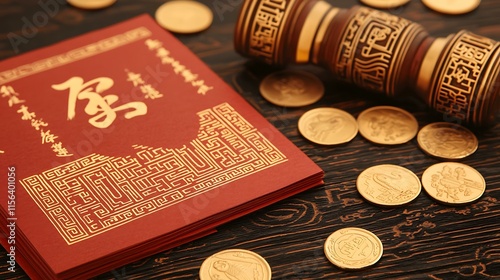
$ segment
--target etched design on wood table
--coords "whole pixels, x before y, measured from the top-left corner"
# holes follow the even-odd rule
[[[178,149],[158,148],[135,145],[136,154],[125,157],[115,157],[93,154],[24,179],[20,181],[23,186],[68,244],[74,244],[142,217],[161,210],[208,191],[287,161],[286,157],[255,128],[227,103],[199,112],[200,126],[197,138]]]

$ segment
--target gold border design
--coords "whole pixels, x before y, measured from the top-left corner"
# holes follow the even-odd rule
[[[254,127],[226,102],[212,108],[199,112],[200,126],[197,138],[179,149],[157,148],[135,145],[136,154],[122,158],[93,154],[21,180],[20,183],[54,226],[68,245],[74,244],[119,227],[150,214],[160,211],[206,192],[287,161],[286,157]]]
[[[54,68],[59,67],[106,52],[131,43],[151,36],[151,31],[145,27],[140,27],[128,31],[99,41],[61,54],[46,58],[8,70],[0,72],[0,85],[3,84],[38,73],[46,71]]]

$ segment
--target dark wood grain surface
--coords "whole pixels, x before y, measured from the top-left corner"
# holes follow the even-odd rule
[[[232,45],[234,25],[241,5],[241,0],[202,0],[214,11],[214,21],[209,30],[198,34],[177,36],[184,43],[325,171],[325,184],[282,201],[220,227],[217,233],[167,251],[159,253],[101,275],[96,279],[198,279],[199,268],[204,259],[220,250],[235,248],[252,250],[264,257],[272,267],[274,279],[500,279],[500,125],[476,133],[480,146],[476,153],[461,161],[477,169],[485,178],[487,186],[484,196],[474,204],[458,207],[447,206],[436,203],[423,191],[415,201],[404,207],[385,209],[367,203],[356,191],[356,179],[360,172],[375,164],[396,164],[410,169],[420,177],[426,168],[439,161],[424,154],[418,147],[416,139],[399,146],[376,146],[358,135],[352,142],[342,146],[326,147],[313,144],[302,138],[297,129],[298,118],[306,111],[316,107],[329,106],[343,109],[356,116],[364,109],[377,105],[393,105],[406,109],[415,115],[420,126],[443,120],[444,116],[432,113],[418,100],[411,98],[393,100],[367,93],[355,87],[333,80],[327,72],[312,66],[301,67],[320,76],[326,86],[326,95],[320,102],[303,108],[293,109],[275,106],[265,101],[258,92],[258,84],[263,77],[275,69],[250,62],[236,53]],[[156,0],[119,0],[110,8],[97,11],[80,10],[65,4],[58,5],[58,11],[29,33],[24,28],[27,22],[43,22],[41,3],[56,2],[47,0],[33,1],[0,0],[0,60],[119,22],[143,13],[153,14],[164,1]],[[437,13],[428,9],[419,1],[414,0],[404,7],[387,11],[420,23],[434,36],[443,36],[465,29],[500,41],[500,2],[496,0],[483,0],[477,10],[466,15],[450,16]],[[363,271],[345,272],[332,265],[323,254],[323,244],[327,236],[337,229],[353,226],[365,228],[377,234],[384,246],[384,254],[379,263]],[[22,269],[12,273],[8,271],[6,252],[0,249],[0,279],[28,279]],[[355,0],[328,0],[334,5],[346,8],[359,3]],[[11,31],[25,39],[17,44],[11,43]]]

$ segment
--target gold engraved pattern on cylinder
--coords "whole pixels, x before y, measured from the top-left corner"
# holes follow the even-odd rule
[[[414,116],[405,110],[396,107],[388,106],[377,106],[365,110],[358,116],[357,120],[359,128],[359,131],[363,137],[370,141],[378,144],[391,145],[403,144],[414,138],[418,131],[418,123]]]
[[[473,202],[480,198],[483,194],[486,188],[486,184],[482,175],[475,169],[465,164],[453,162],[442,162],[431,166],[426,170],[424,172],[422,176],[422,184],[427,193],[433,198],[445,204],[450,204],[454,205],[461,204],[465,204]]]
[[[481,115],[480,109],[482,104],[475,104],[482,99],[478,94],[481,81],[486,74],[485,64],[488,62],[493,52],[500,44],[490,39],[467,32],[463,32],[455,36],[456,40],[453,44],[445,60],[438,65],[439,73],[432,87],[434,94],[431,93],[429,103],[433,108],[439,112],[444,113],[450,118],[470,122],[472,117]]]
[[[375,204],[383,206],[398,206],[406,204],[415,199],[421,193],[421,184],[419,179],[412,171],[400,166],[388,164],[373,166],[364,170],[357,178],[357,188],[359,193],[367,200]]]
[[[307,139],[312,142],[323,145],[331,145],[342,144],[350,141],[357,135],[358,127],[356,120],[348,113],[342,110],[333,108],[317,108],[308,111],[301,116],[298,123],[298,128],[301,134]]]
[[[443,122],[439,122],[437,123],[432,123],[422,128],[419,132],[417,137],[418,145],[428,154],[443,159],[451,160],[464,158],[474,153],[478,147],[478,141],[475,135],[469,130],[461,125]]]
[[[336,64],[332,70],[342,79],[353,82],[362,87],[380,92],[385,92],[388,96],[394,95],[396,84],[399,80],[398,77],[402,71],[404,58],[414,38],[421,30],[420,26],[402,18],[379,11],[366,8],[360,8],[357,12],[350,20],[347,25],[342,36],[340,47],[336,56]]]
[[[285,0],[261,0],[259,3],[255,13],[255,18],[252,22],[249,45],[250,44],[249,55],[262,58],[268,63],[276,62],[277,55],[275,53],[279,44],[278,39],[280,38],[280,34],[283,30],[282,25],[286,20],[288,13],[287,9],[293,5],[293,0],[289,3]]]
[[[201,280],[211,280],[234,279],[268,280],[271,280],[272,273],[269,265],[266,260],[259,255],[251,251],[240,249],[230,249],[221,251],[207,258],[201,265],[199,275]]]
[[[383,245],[379,238],[371,232],[361,228],[351,227],[347,227],[336,231],[329,236],[325,242],[324,247],[324,252],[329,261],[335,265],[343,269],[352,270],[364,268],[372,265],[379,261],[383,253]]]

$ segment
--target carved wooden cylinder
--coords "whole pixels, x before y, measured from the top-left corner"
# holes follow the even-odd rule
[[[245,56],[258,59],[269,64],[282,65],[289,63],[313,63],[329,69],[336,78],[353,83],[363,88],[391,96],[412,93],[416,94],[435,110],[444,114],[446,120],[481,126],[494,123],[500,107],[500,52],[499,42],[464,31],[446,38],[433,38],[417,23],[380,11],[357,6],[347,10],[334,7],[324,1],[312,0],[246,0],[243,4],[235,31],[235,49]]]

